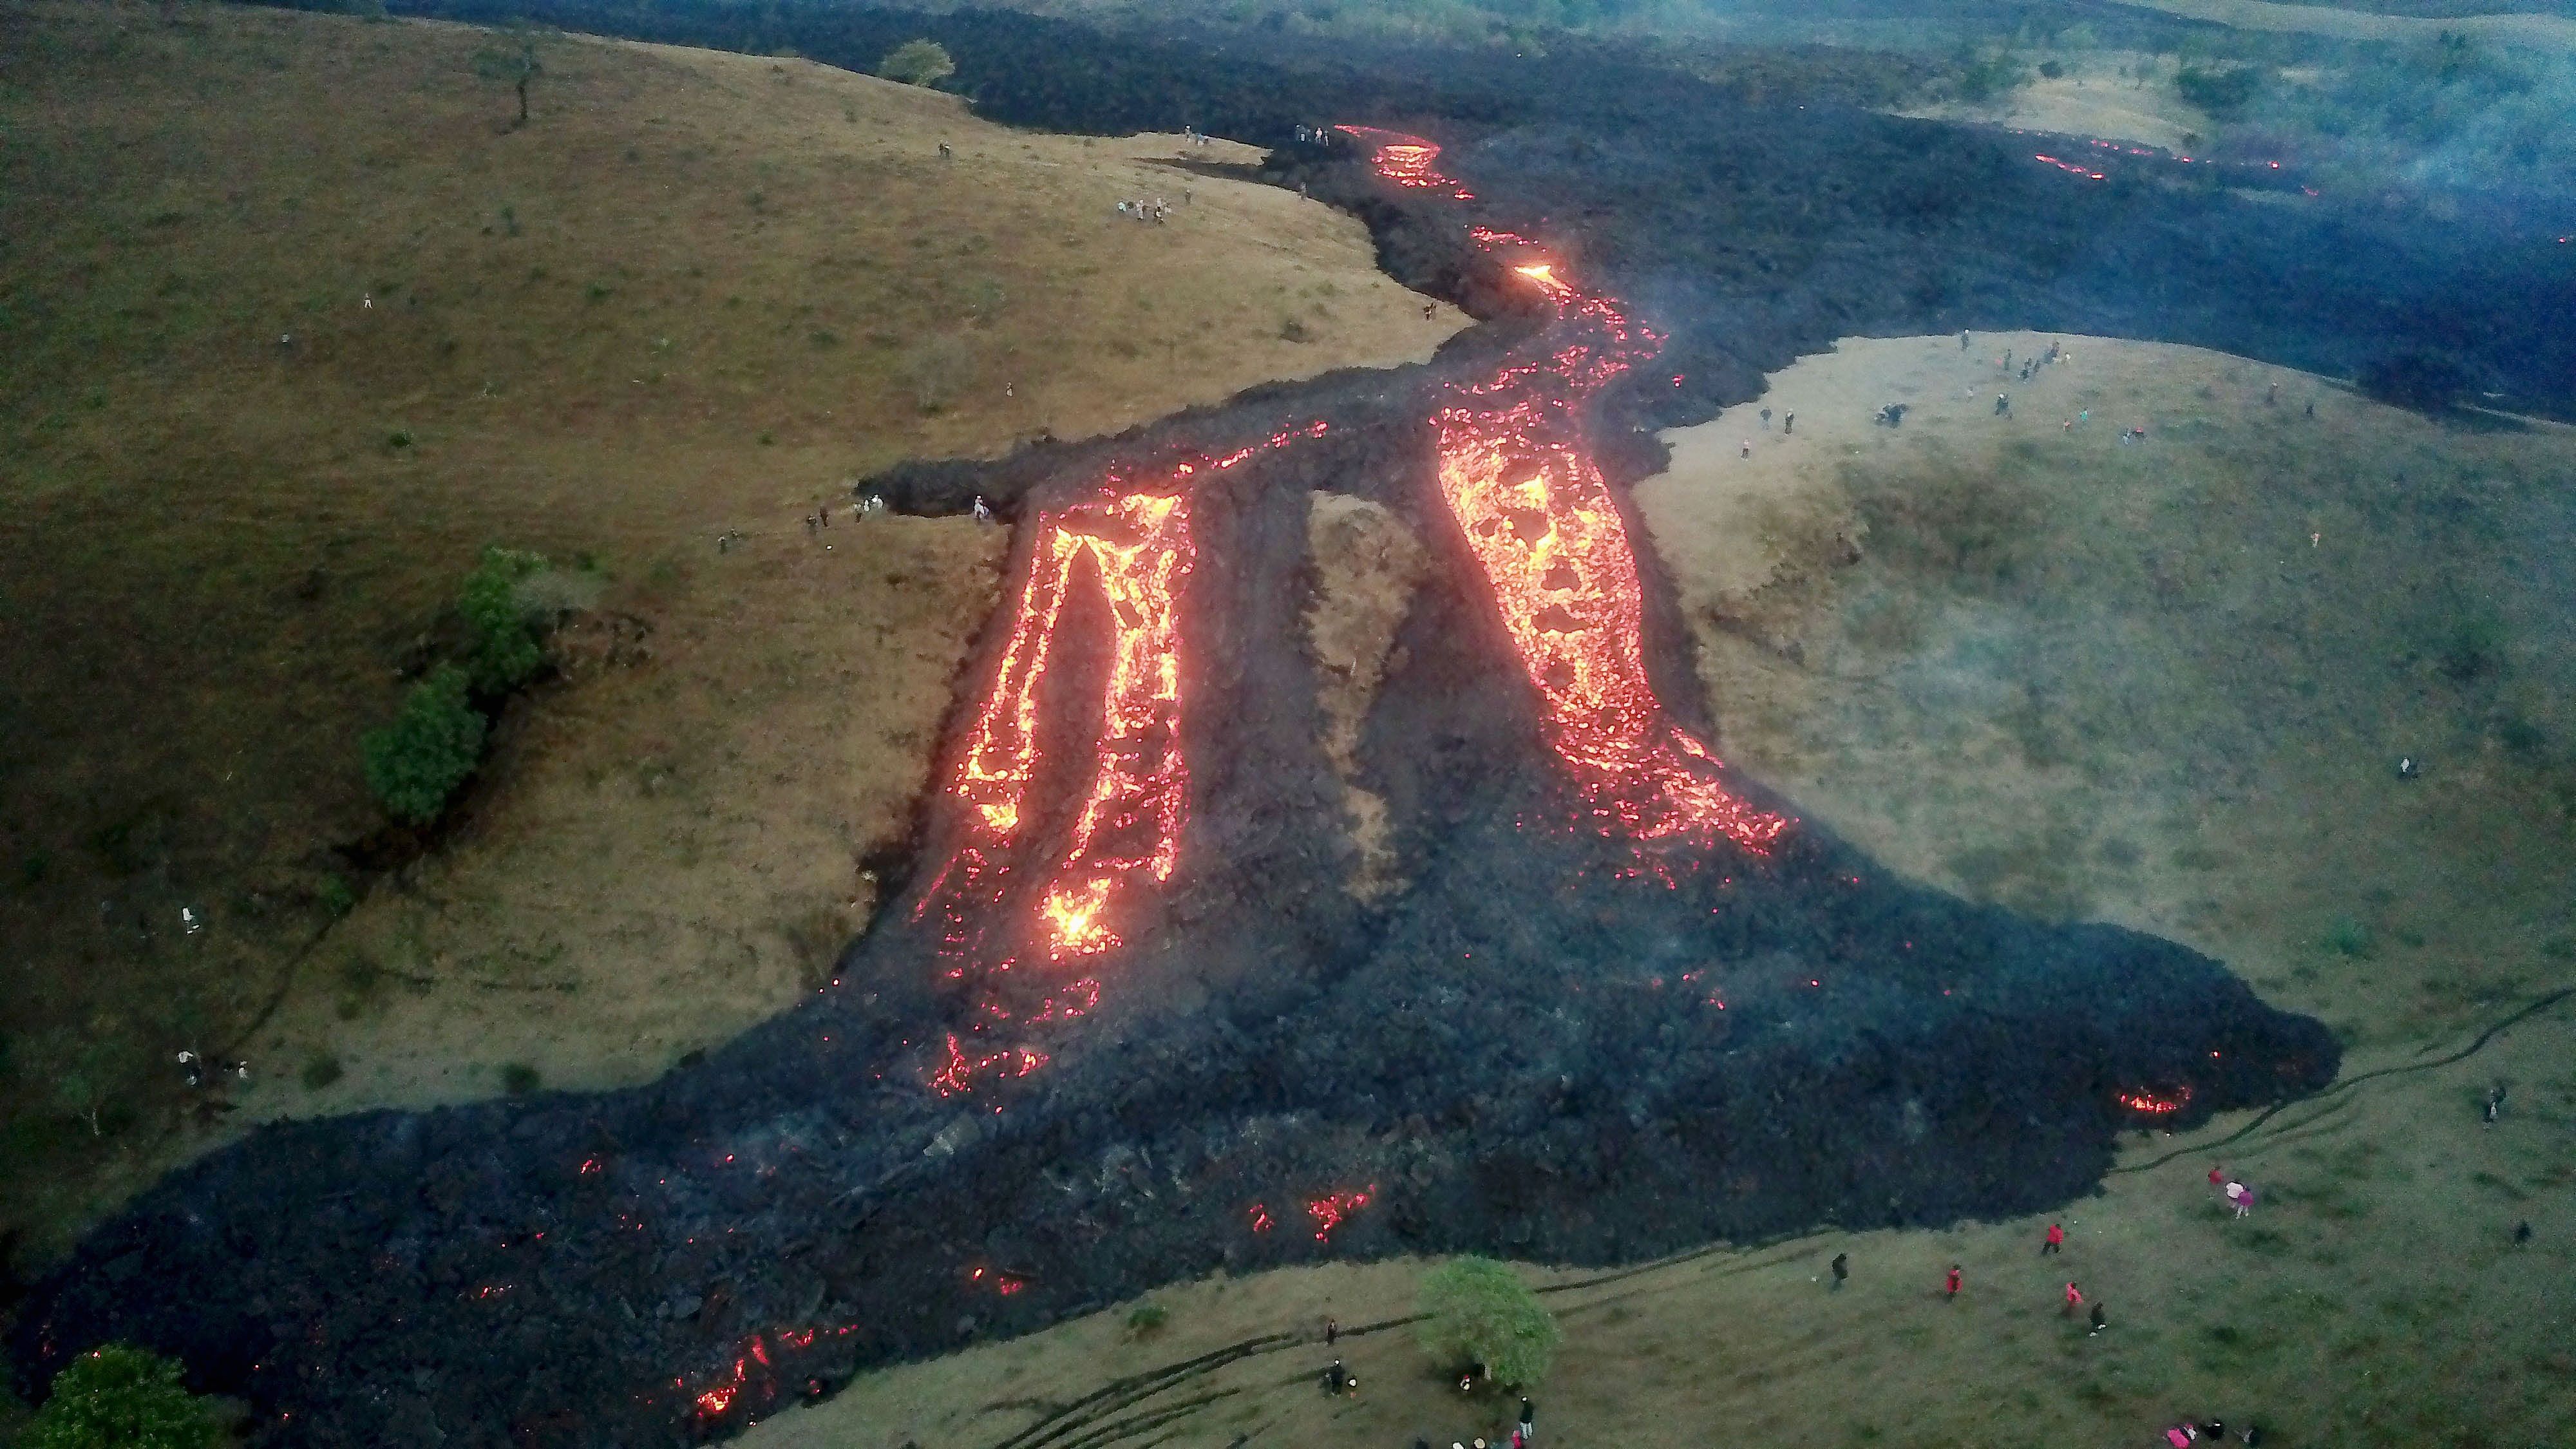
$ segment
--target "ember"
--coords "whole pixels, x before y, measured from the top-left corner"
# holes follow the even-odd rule
[[[1375,1183],[1366,1189],[1357,1191],[1339,1191],[1308,1201],[1305,1211],[1316,1225],[1315,1241],[1326,1241],[1334,1228],[1369,1202],[1376,1191]]]

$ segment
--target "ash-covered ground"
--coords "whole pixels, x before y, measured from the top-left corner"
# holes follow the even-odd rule
[[[916,878],[814,1002],[647,1089],[280,1126],[170,1179],[94,1235],[23,1311],[13,1348],[36,1376],[100,1340],[134,1340],[183,1358],[198,1385],[247,1395],[278,1444],[681,1444],[717,1434],[872,1364],[1029,1329],[1184,1276],[1326,1257],[1467,1249],[1596,1264],[1829,1223],[1876,1226],[2035,1210],[2087,1192],[2124,1128],[2278,1099],[2331,1081],[2338,1053],[2318,1023],[2269,1010],[2213,960],[2107,926],[2050,927],[1909,886],[1807,823],[1754,853],[1716,839],[1603,832],[1571,788],[1468,540],[1444,501],[1433,416],[1470,386],[1565,357],[1579,333],[1462,237],[1456,213],[1416,199],[1379,218],[1390,246],[1430,254],[1494,319],[1418,370],[1334,375],[1090,446],[1042,450],[983,471],[924,468],[881,481],[907,507],[952,508],[963,490],[1016,500],[1018,578],[1097,499],[1167,487],[1187,463],[1191,566],[1173,587],[1186,815],[1169,880],[1128,869],[1109,909],[1122,943],[1058,967],[1031,952],[1035,883],[1004,882],[957,913],[956,864],[990,832],[975,796],[954,788],[931,806]],[[1341,889],[1353,863],[1301,623],[1312,491],[1365,494],[1432,541],[1434,557],[1360,745],[1361,776],[1387,800],[1408,887],[1372,908]],[[1089,822],[1104,769],[1151,776],[1155,746],[1107,747],[1148,618],[1111,584],[1134,537],[1106,524],[1076,546],[1028,732],[1029,786],[1011,804],[1023,871],[1042,874]],[[1705,734],[1669,589],[1642,558],[1644,667],[1679,724]],[[998,615],[948,747],[952,781],[977,754],[982,706],[1006,682],[1019,610]],[[1652,391],[1624,378],[1589,437],[1614,483],[1658,461],[1621,423]],[[1349,150],[1305,158],[1311,181],[1383,195]],[[1097,986],[1074,1018],[1047,1008],[1077,972]],[[1795,813],[1749,780],[1721,777],[1752,808]]]

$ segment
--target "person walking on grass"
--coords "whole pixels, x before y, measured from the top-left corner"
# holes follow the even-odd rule
[[[2065,1284],[2062,1316],[2073,1317],[2085,1302],[2083,1294],[2075,1283],[2070,1281]]]
[[[2089,1325],[2088,1336],[2097,1335],[2107,1327],[2107,1319],[2104,1307],[2098,1300],[2090,1305],[2088,1317]]]
[[[2065,1233],[2059,1224],[2052,1222],[2046,1230],[2041,1251],[2043,1256],[2061,1253]]]
[[[1526,1445],[1534,1439],[1534,1404],[1525,1396],[1520,1399],[1518,1417],[1518,1431],[1520,1444]]]
[[[1961,1290],[1962,1284],[1962,1267],[1954,1263],[1947,1272],[1944,1285],[1945,1293],[1945,1301],[1954,1301]]]

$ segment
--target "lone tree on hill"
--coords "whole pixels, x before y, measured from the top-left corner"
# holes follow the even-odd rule
[[[544,71],[537,54],[535,36],[522,34],[515,37],[515,46],[487,47],[477,52],[473,61],[475,73],[483,79],[508,82],[514,85],[518,102],[518,112],[514,127],[523,127],[530,121],[529,86],[532,79]]]
[[[1422,1279],[1418,1306],[1425,1319],[1422,1334],[1424,1347],[1446,1366],[1482,1366],[1488,1376],[1504,1386],[1524,1390],[1534,1387],[1547,1369],[1563,1334],[1535,1293],[1502,1264],[1478,1257],[1463,1257],[1432,1270]]]
[[[212,1449],[220,1437],[219,1427],[205,1404],[188,1393],[180,1382],[181,1365],[143,1350],[123,1345],[108,1345],[81,1356],[54,1378],[49,1396],[19,1442],[27,1449]]]
[[[880,63],[878,74],[884,78],[906,84],[927,87],[955,73],[956,67],[950,54],[940,45],[927,39],[915,39],[890,52]]]

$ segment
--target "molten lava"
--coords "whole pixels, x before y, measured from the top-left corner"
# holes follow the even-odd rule
[[[1374,148],[1373,165],[1381,179],[1404,189],[1443,191],[1453,199],[1472,200],[1475,194],[1434,168],[1441,147],[1422,138],[1368,126],[1337,125],[1334,129]]]
[[[1440,488],[1494,594],[1507,633],[1542,701],[1546,741],[1575,777],[1598,829],[1644,838],[1720,836],[1759,854],[1790,822],[1736,798],[1720,781],[1720,761],[1668,717],[1647,677],[1643,639],[1643,589],[1631,541],[1586,437],[1582,403],[1661,347],[1660,335],[1628,318],[1612,298],[1587,292],[1558,276],[1554,262],[1534,259],[1513,268],[1554,303],[1567,340],[1545,363],[1514,363],[1481,384],[1454,389],[1454,401],[1437,415]],[[1489,249],[1527,247],[1524,237],[1479,226],[1470,235]]]

